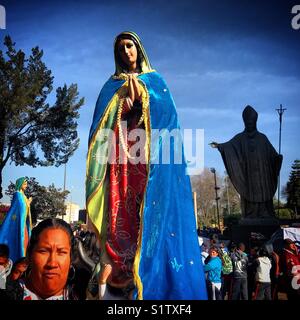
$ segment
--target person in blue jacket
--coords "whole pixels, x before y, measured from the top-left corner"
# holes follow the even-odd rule
[[[222,283],[221,278],[222,266],[222,262],[220,258],[219,257],[218,249],[215,247],[211,247],[209,251],[209,257],[210,257],[206,265],[204,265],[204,271],[207,272],[207,282],[208,296],[210,300],[222,300],[221,287]]]

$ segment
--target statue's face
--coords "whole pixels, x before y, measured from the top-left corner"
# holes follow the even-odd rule
[[[257,117],[255,114],[248,114],[246,118],[247,119],[244,119],[245,126],[246,130],[250,132],[256,129]]]
[[[255,130],[256,128],[256,121],[246,121],[245,124],[246,130],[250,132]]]
[[[133,41],[129,39],[121,39],[118,44],[118,51],[121,58],[124,64],[128,67],[135,65],[137,61],[137,49]]]
[[[21,190],[24,191],[25,191],[28,185],[27,181],[24,181],[24,182],[21,187]]]
[[[246,107],[243,112],[243,118],[246,130],[249,132],[256,130],[257,116],[258,118],[258,116],[255,110],[251,107]]]

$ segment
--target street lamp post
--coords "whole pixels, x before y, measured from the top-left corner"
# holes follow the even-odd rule
[[[72,195],[71,198],[69,210],[69,223],[71,223],[72,219]]]
[[[66,162],[64,165],[64,181],[63,190],[65,193],[66,189]],[[64,220],[64,215],[62,212],[62,220]],[[64,201],[64,206],[65,204],[65,199]]]
[[[280,104],[280,108],[276,109],[277,113],[278,111],[280,125],[279,130],[279,154],[281,154],[281,140],[282,122],[282,118],[283,114],[286,109],[287,108],[282,108],[282,104]],[[278,213],[278,217],[279,219],[279,215],[280,197],[280,172],[279,170],[278,183],[278,207],[277,209]]]
[[[67,190],[66,189],[66,162],[64,165],[64,184],[63,191]]]
[[[225,172],[226,175],[225,176],[226,187],[227,195],[227,206],[228,214],[231,215],[230,203],[229,198],[229,193],[228,189],[229,181],[229,177],[226,171]]]
[[[210,170],[214,175],[215,191],[215,196],[217,212],[218,226],[220,231],[221,229],[220,224],[219,209],[218,202],[220,198],[219,196],[218,198],[218,190],[220,189],[217,185],[216,176],[216,172],[215,168],[211,168]]]

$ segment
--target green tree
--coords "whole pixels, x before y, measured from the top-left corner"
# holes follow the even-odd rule
[[[227,227],[231,227],[233,225],[237,225],[239,222],[241,218],[241,214],[239,213],[234,213],[230,214],[226,214],[224,217],[224,226]]]
[[[31,196],[33,199],[31,203],[31,212],[33,223],[34,223],[39,219],[53,218],[65,215],[66,210],[66,206],[64,204],[69,191],[61,191],[61,189],[56,189],[53,183],[47,187],[41,185],[35,180],[37,179],[30,177],[32,178],[27,178],[28,182],[28,186],[25,192],[27,197]],[[12,199],[13,195],[15,191],[15,184],[11,182],[10,183],[5,193]]]
[[[240,215],[241,213],[240,201],[240,197],[233,185],[229,177],[225,171],[225,174],[222,187],[220,194],[220,203],[223,210],[223,215]]]
[[[286,203],[284,203],[281,201],[278,202],[278,200],[275,196],[273,199],[273,203],[275,214],[276,217],[280,219],[291,219],[293,215],[291,210],[287,208],[286,207]]]
[[[79,116],[78,110],[84,104],[84,99],[78,97],[77,84],[65,85],[56,89],[56,102],[51,106],[45,101],[53,89],[53,76],[42,60],[43,51],[36,47],[32,49],[31,55],[27,58],[22,50],[17,51],[10,37],[6,36],[3,43],[7,48],[7,52],[0,51],[0,168],[0,198],[2,198],[2,172],[9,159],[17,165],[42,166],[60,165],[67,162],[79,145],[79,139],[77,135],[77,120]]]
[[[289,181],[288,181],[286,186],[284,192],[283,192],[287,199],[287,203],[286,207],[290,209],[294,212],[293,217],[294,219],[298,213],[299,215],[300,209],[300,160],[296,159],[292,165],[292,169],[289,176]]]
[[[201,175],[197,176],[192,176],[191,179],[192,187],[193,191],[197,193],[197,216],[198,224],[202,225],[209,226],[213,224],[217,224],[217,220],[215,187],[214,176],[212,172],[207,168],[205,168]],[[220,186],[221,184],[221,178],[217,173],[216,177],[217,181],[217,185]]]
[[[240,197],[233,185],[226,171],[225,170],[225,175],[223,181],[221,192],[220,201],[223,214],[223,222],[225,227],[230,228],[234,225],[238,224],[238,223],[241,218],[241,214]]]

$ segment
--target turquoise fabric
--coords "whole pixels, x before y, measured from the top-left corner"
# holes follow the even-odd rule
[[[20,191],[21,188],[23,184],[26,180],[26,178],[24,177],[22,177],[16,180],[15,189],[16,191]]]
[[[151,157],[149,177],[145,197],[145,201],[142,222],[142,231],[141,254],[139,268],[139,273],[143,286],[143,299],[171,300],[184,299],[207,299],[205,279],[201,258],[201,251],[198,242],[190,181],[189,177],[186,173],[186,163],[183,158],[182,164],[156,164],[162,148],[161,140],[157,139],[151,146]],[[150,96],[150,115],[151,129],[166,129],[170,131],[179,127],[174,101],[164,80],[157,72],[149,72],[138,77],[146,86]],[[124,81],[110,78],[103,88],[99,96],[95,110],[93,122],[90,133],[91,138],[112,95],[120,88]],[[183,150],[182,144],[171,143],[170,154]]]
[[[6,215],[4,220],[0,227],[0,243],[4,243],[9,246],[10,254],[10,259],[14,262],[20,258],[25,256],[24,240],[25,236],[24,234],[25,224],[28,231],[29,238],[31,234],[30,220],[26,218],[26,214],[27,210],[25,197],[23,193],[19,191],[16,191],[13,198],[10,209]]]
[[[222,262],[219,257],[211,257],[209,261],[204,267],[205,272],[208,272],[207,280],[214,283],[221,283]]]

